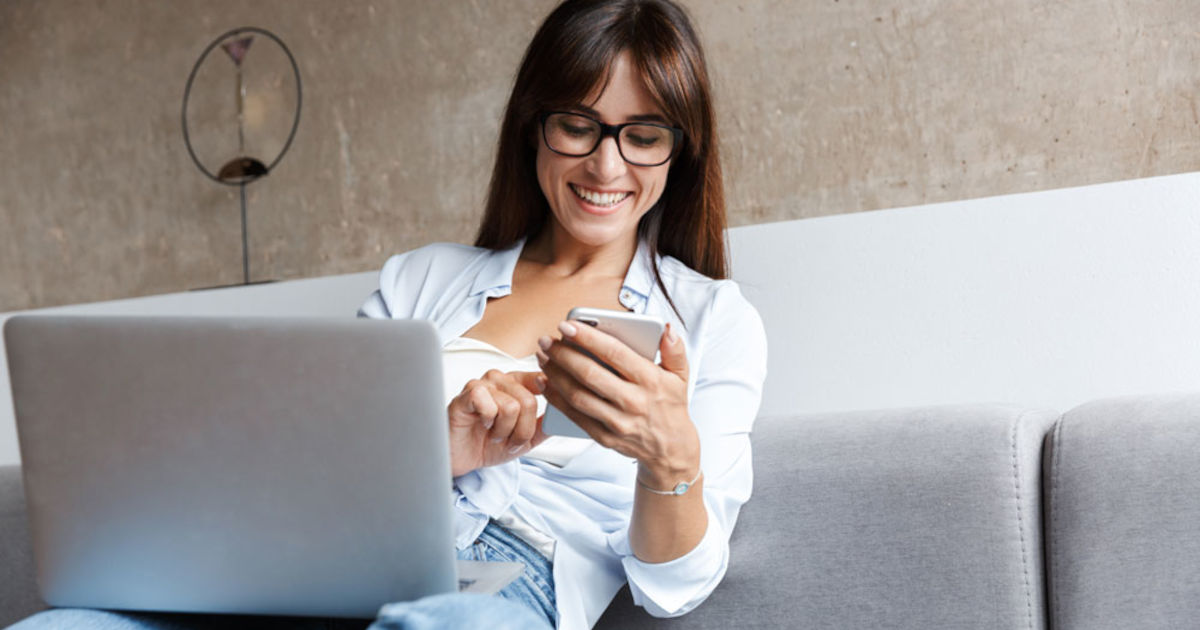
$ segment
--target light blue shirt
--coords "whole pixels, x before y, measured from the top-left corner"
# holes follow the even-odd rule
[[[729,560],[729,537],[742,504],[750,497],[752,482],[750,431],[759,406],[766,369],[766,338],[760,318],[732,280],[711,280],[670,257],[659,257],[659,273],[687,326],[681,322],[656,284],[644,242],[632,261],[618,298],[628,310],[662,317],[684,339],[689,366],[689,414],[700,436],[704,502],[708,513],[708,529],[699,544],[686,555],[665,563],[649,564],[634,557],[628,537],[636,479],[637,461],[595,443],[562,467],[525,457],[455,478],[456,538],[460,549],[472,543],[490,519],[512,509],[533,526],[555,538],[554,571],[560,629],[592,628],[624,582],[629,581],[634,602],[659,617],[683,615],[704,601],[724,576]],[[380,288],[368,298],[358,314],[374,318],[413,318],[431,320],[445,345],[481,321],[488,299],[510,295],[514,270],[524,242],[502,252],[442,242],[391,257],[382,268]]]

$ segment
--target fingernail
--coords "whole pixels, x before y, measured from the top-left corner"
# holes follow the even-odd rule
[[[678,337],[675,333],[670,323],[666,324],[666,332],[667,340],[669,344],[673,345],[678,342]]]
[[[542,351],[548,351],[552,344],[552,339],[548,336],[543,336],[538,339],[538,345]]]
[[[483,424],[484,428],[489,430],[493,426],[494,422],[492,419],[484,419]]]
[[[519,444],[521,445],[514,446],[509,449],[509,454],[515,454],[519,452],[525,448],[525,444]]]
[[[559,324],[558,328],[561,333],[567,337],[572,337],[577,333],[575,326],[568,322],[563,321]]]
[[[503,441],[505,439],[502,437],[494,437],[496,438],[491,438],[491,443],[496,444],[497,444]]]
[[[548,360],[548,356],[542,350],[538,350],[536,353],[539,365],[544,365]]]
[[[543,393],[546,388],[548,383],[548,379],[543,375],[539,375],[535,380],[535,385],[539,393]]]

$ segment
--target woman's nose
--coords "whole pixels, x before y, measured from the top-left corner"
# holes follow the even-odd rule
[[[612,137],[603,139],[589,159],[589,170],[600,182],[606,182],[614,180],[625,173],[627,166],[619,150],[616,139]]]

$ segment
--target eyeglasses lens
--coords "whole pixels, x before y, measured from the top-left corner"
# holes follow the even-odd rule
[[[636,165],[658,165],[670,158],[673,149],[674,137],[670,129],[656,125],[642,124],[631,124],[622,127],[618,137],[619,149],[625,160]],[[550,148],[557,152],[572,156],[584,156],[589,154],[599,145],[600,127],[596,122],[586,117],[567,114],[552,114],[545,120],[545,139]]]

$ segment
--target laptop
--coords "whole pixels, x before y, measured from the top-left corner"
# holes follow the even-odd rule
[[[449,458],[439,342],[431,324],[419,321],[23,315],[7,320],[4,330],[38,581],[43,598],[52,606],[164,611],[371,618],[386,603],[459,590],[496,591],[521,572],[522,564],[455,562]]]

